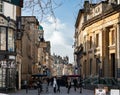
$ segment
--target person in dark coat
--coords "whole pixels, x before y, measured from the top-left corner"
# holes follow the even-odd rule
[[[79,82],[80,93],[82,93],[82,77],[80,75],[79,79],[80,77]]]
[[[42,84],[41,80],[37,80],[37,85],[38,91],[38,95],[40,95],[40,94],[42,90]]]
[[[61,79],[59,78],[57,78],[57,92],[61,93],[60,92],[60,91]]]
[[[78,82],[76,78],[75,78],[73,79],[74,87],[75,92],[78,84]]]
[[[67,89],[68,87],[67,93],[69,94],[71,86],[71,79],[69,77],[67,80]]]

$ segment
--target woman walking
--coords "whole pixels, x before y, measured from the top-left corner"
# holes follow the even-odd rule
[[[57,81],[55,76],[53,79],[53,89],[54,93],[56,93]]]

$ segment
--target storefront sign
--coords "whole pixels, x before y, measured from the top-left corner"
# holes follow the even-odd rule
[[[110,95],[120,95],[120,90],[116,89],[111,89],[110,91]]]
[[[95,95],[106,95],[106,90],[104,89],[95,89]]]
[[[15,56],[10,55],[9,58],[10,59],[11,59],[15,60]]]

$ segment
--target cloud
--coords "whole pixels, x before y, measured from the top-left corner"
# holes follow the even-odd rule
[[[73,32],[74,32],[72,27],[68,26],[66,23],[62,23],[57,17],[56,22],[55,24],[55,20],[50,17],[48,17],[47,20],[48,21],[41,24],[43,26],[44,30],[44,34],[45,40],[50,41],[51,43],[51,51],[52,55],[54,53],[63,57],[66,56],[70,57],[69,58],[69,61],[72,62],[73,62],[73,47],[72,49],[73,41]]]

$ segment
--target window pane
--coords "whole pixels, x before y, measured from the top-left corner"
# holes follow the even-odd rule
[[[90,36],[90,48],[92,48],[92,36]]]
[[[99,34],[96,34],[96,47],[99,47]]]
[[[0,27],[0,50],[6,50],[6,28],[2,27]]]
[[[14,51],[14,33],[12,29],[9,29],[8,34],[8,51]]]
[[[115,31],[113,29],[111,34],[112,40],[111,38],[112,41],[112,46],[115,42]]]

